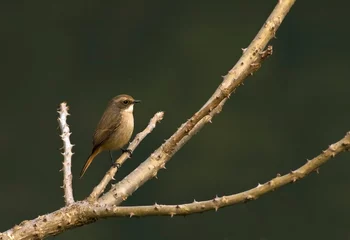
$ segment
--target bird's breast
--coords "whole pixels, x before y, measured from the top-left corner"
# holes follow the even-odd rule
[[[133,114],[126,113],[125,112],[121,118],[121,122],[120,125],[116,128],[114,133],[113,133],[105,147],[111,150],[116,150],[121,148],[128,143],[130,139],[133,132],[134,127],[134,123]]]

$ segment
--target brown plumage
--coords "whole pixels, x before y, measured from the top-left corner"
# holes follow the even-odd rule
[[[100,120],[96,128],[93,138],[93,147],[92,151],[85,164],[81,171],[80,178],[82,177],[96,156],[101,152],[105,150],[118,150],[128,143],[132,134],[134,126],[133,109],[134,104],[140,102],[139,100],[134,100],[131,96],[123,94],[115,97],[108,103],[107,107]]]

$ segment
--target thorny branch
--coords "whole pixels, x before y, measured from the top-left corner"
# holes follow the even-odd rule
[[[67,102],[60,103],[60,107],[58,112],[60,116],[58,119],[59,126],[61,131],[61,135],[60,135],[63,142],[63,150],[64,150],[62,154],[64,156],[63,165],[63,182],[64,196],[66,205],[69,205],[74,203],[73,191],[72,184],[71,159],[73,154],[71,150],[74,145],[72,145],[69,138],[71,134],[69,127],[67,123],[67,117],[69,114],[68,112],[69,108],[66,103]]]
[[[139,217],[144,216],[155,216],[166,215],[171,216],[180,215],[187,215],[195,213],[199,213],[212,210],[216,211],[220,208],[248,201],[255,200],[262,195],[272,191],[289,183],[293,183],[305,177],[314,171],[318,172],[319,167],[338,154],[345,151],[350,151],[350,132],[348,132],[344,138],[335,143],[330,145],[329,147],[316,157],[311,160],[307,160],[307,163],[295,170],[282,176],[279,174],[274,178],[263,184],[258,184],[258,186],[249,190],[239,193],[231,195],[219,197],[217,196],[213,199],[205,201],[195,201],[191,203],[176,205],[161,205],[157,204],[149,206],[105,207],[98,207],[95,209],[99,217],[126,216],[132,217],[135,216]]]

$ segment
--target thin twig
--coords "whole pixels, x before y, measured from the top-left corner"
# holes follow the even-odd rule
[[[118,205],[123,201],[147,181],[156,176],[158,171],[165,166],[165,165],[179,149],[179,143],[182,141],[186,142],[188,139],[184,141],[183,139],[189,138],[188,135],[203,118],[207,116],[223,101],[227,100],[237,87],[250,75],[257,71],[265,59],[272,54],[272,47],[268,47],[264,52],[264,50],[268,42],[274,37],[276,32],[282,21],[296,0],[280,0],[271,14],[259,32],[246,50],[244,51],[242,56],[236,64],[228,73],[213,95],[201,109],[197,112],[172,135],[165,143],[152,153],[150,157],[124,179],[117,184],[113,186],[111,190],[102,196],[99,201],[102,205]]]
[[[59,115],[58,121],[61,132],[60,136],[63,142],[63,150],[62,155],[64,156],[63,165],[63,182],[64,196],[66,205],[69,205],[74,203],[73,191],[72,186],[72,177],[71,166],[72,148],[75,145],[72,145],[69,138],[71,134],[69,127],[66,121],[69,114],[68,112],[69,108],[66,103],[67,102],[64,102],[60,104]]]
[[[220,208],[257,199],[261,196],[285,185],[289,183],[293,183],[305,177],[312,172],[318,172],[319,167],[336,155],[342,152],[350,150],[350,132],[348,132],[344,138],[337,142],[331,145],[323,152],[296,170],[282,176],[279,174],[274,178],[264,184],[260,184],[256,187],[246,191],[232,195],[219,197],[217,196],[213,199],[205,201],[195,201],[191,203],[176,205],[162,205],[156,204],[149,206],[125,206],[117,207],[119,206],[110,207],[98,206],[95,210],[98,216],[102,217],[123,216],[138,216],[136,217],[146,216],[167,215],[171,217],[177,215],[187,215],[196,213],[200,213],[212,210],[216,211]]]
[[[88,199],[89,202],[96,200],[103,192],[108,184],[114,177],[119,167],[121,167],[124,162],[129,158],[129,152],[125,152],[115,161],[117,167],[111,167],[99,184],[96,186],[90,195]],[[133,152],[140,143],[156,126],[157,122],[159,122],[163,119],[164,115],[164,112],[157,112],[150,121],[147,127],[141,132],[136,135],[133,141],[129,144],[128,149],[129,149]]]

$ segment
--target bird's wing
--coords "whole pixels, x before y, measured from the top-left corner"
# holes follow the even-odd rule
[[[110,137],[118,126],[120,125],[121,119],[120,114],[118,114],[106,111],[101,118],[98,124],[93,137],[93,147],[94,149],[98,147]]]

